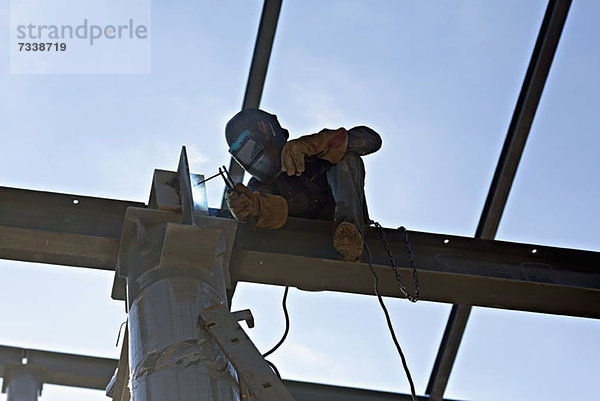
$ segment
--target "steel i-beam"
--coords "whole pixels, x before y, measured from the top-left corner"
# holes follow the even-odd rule
[[[28,355],[29,359],[36,363],[44,372],[44,383],[48,383],[93,389],[104,389],[118,364],[123,363],[127,365],[128,357],[126,352],[122,353],[121,360],[37,350],[24,349],[15,347],[0,346],[0,376],[7,378],[8,368],[14,364],[21,365],[22,355]],[[286,387],[297,401],[411,401],[411,395],[403,394],[344,387],[313,383],[283,380]],[[127,389],[127,378],[121,377],[122,385]],[[418,401],[427,401],[427,397],[418,397]],[[114,399],[123,400],[121,396],[112,397]]]
[[[542,93],[570,7],[571,0],[550,0],[547,7],[530,62],[515,109],[492,182],[474,238],[491,239],[495,237],[516,172]],[[455,305],[452,308],[426,391],[433,401],[440,401],[443,396],[471,310],[471,305]]]
[[[242,109],[253,108],[258,108],[260,104],[271,53],[279,16],[282,4],[282,0],[265,0],[264,3],[249,74],[243,102]],[[229,171],[235,182],[242,182],[244,175],[244,169],[232,158],[230,162]],[[222,209],[227,209],[224,198],[222,199]]]
[[[600,252],[478,239],[440,234],[408,231],[418,264],[422,287],[421,298],[425,300],[592,318],[600,318]],[[0,187],[0,258],[24,261],[113,270],[117,263],[120,236],[126,207],[144,207],[139,203]],[[264,230],[241,225],[228,218],[208,218],[201,225],[224,230],[227,252],[231,251],[232,280],[295,286],[302,288],[365,294],[373,294],[368,265],[338,262],[332,244],[330,222],[292,218],[279,230]],[[402,297],[377,231],[367,229],[366,238],[373,255],[373,264],[381,279],[381,291],[384,296]],[[397,230],[385,228],[385,232],[406,280],[410,281],[410,268],[404,255],[406,250],[403,237]],[[182,208],[179,201],[174,199],[175,188],[162,184],[173,197],[160,192],[151,197],[150,207],[168,211]],[[158,171],[153,184],[172,183],[177,173]],[[125,300],[125,281],[118,278],[113,287],[113,298]],[[210,214],[220,214],[220,210],[210,210]],[[79,203],[74,206],[72,199],[78,199]]]

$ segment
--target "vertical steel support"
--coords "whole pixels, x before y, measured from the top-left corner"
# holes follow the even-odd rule
[[[43,384],[40,369],[33,366],[13,364],[7,367],[3,383],[2,390],[7,393],[7,401],[37,401],[38,397],[41,393]]]
[[[200,326],[198,316],[203,308],[226,302],[226,281],[223,270],[223,256],[227,254],[222,229],[200,229],[194,226],[181,224],[183,216],[178,213],[148,209],[129,208],[125,216],[118,261],[118,273],[127,280],[127,299],[129,314],[129,356],[132,399],[136,401],[239,401],[239,395],[237,375],[226,357],[204,327]]]
[[[571,0],[550,0],[547,7],[530,62],[507,134],[476,232],[475,238],[491,239],[495,237],[520,160],[545,84],[571,4]],[[460,345],[472,307],[468,305],[453,305],[426,391],[432,401],[441,401]]]
[[[260,104],[273,43],[282,4],[282,0],[265,0],[264,3],[249,74],[243,102],[242,109],[253,108],[258,108]],[[244,169],[232,158],[230,162],[229,171],[235,182],[242,182],[244,175]],[[223,197],[221,209],[227,208]]]

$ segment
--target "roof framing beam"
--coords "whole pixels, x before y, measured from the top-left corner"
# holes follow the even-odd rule
[[[115,370],[118,361],[113,359],[37,350],[5,346],[0,346],[0,376],[4,377],[11,366],[20,366],[26,359],[26,365],[39,368],[42,375],[40,378],[43,383],[104,390]]]
[[[7,369],[12,365],[21,365],[23,357],[26,356],[28,365],[40,367],[44,373],[41,379],[45,383],[102,390],[105,390],[120,360],[113,359],[62,353],[3,346],[0,346],[0,377],[4,377]],[[283,380],[283,382],[296,401],[393,401],[410,401],[412,396],[405,394],[360,389],[288,380]],[[421,401],[426,401],[429,397],[416,397]]]
[[[351,388],[312,383],[284,380],[283,381],[285,385],[296,401],[391,401],[412,401],[411,395]],[[427,401],[430,397],[417,396],[417,401]]]
[[[258,108],[262,95],[275,34],[282,4],[282,0],[265,0],[264,3],[252,60],[243,102],[242,109],[253,108]],[[244,170],[232,157],[230,161],[229,171],[235,182],[242,182],[244,175]],[[224,197],[222,203],[222,208],[226,208]]]
[[[433,301],[484,306],[587,317],[600,318],[600,252],[566,249],[409,231],[409,235],[415,255],[421,281],[422,299]],[[0,258],[16,260],[115,270],[123,217],[127,207],[140,207],[139,203],[0,187]],[[331,241],[331,222],[291,218],[281,230],[263,230],[244,225],[238,226],[230,263],[232,280],[280,285],[289,285],[308,290],[326,290],[373,295],[372,279],[367,264],[338,262]],[[372,252],[374,266],[380,278],[383,296],[402,297],[382,243],[375,229],[366,231],[366,239]],[[384,229],[406,283],[412,282],[403,236],[398,230]],[[113,291],[114,298],[123,299],[124,291]]]
[[[570,7],[571,0],[550,0],[548,4],[529,65],[499,159],[497,166],[475,235],[478,238],[492,239],[495,235],[524,149],[549,72]]]
[[[548,4],[528,68],[507,134],[474,238],[491,239],[495,237],[523,151],[549,72],[570,7],[571,0],[550,0]],[[426,391],[433,401],[442,400],[449,378],[471,310],[471,306],[454,304],[452,308]]]
[[[128,207],[146,207],[143,203],[19,189],[0,187],[0,257],[6,259],[110,270],[114,271],[125,212]]]

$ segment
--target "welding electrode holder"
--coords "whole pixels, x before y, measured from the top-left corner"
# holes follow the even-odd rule
[[[233,179],[225,166],[224,165],[218,168],[218,173],[211,176],[197,183],[202,184],[218,176],[222,177],[224,181],[228,191],[231,191],[238,195],[241,193],[235,187],[235,183]]]

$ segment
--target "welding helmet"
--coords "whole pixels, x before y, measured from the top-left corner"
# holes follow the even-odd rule
[[[240,164],[254,177],[264,183],[268,183],[281,173],[281,151],[289,136],[288,131],[281,127],[276,116],[258,109],[245,109],[238,113],[227,123],[225,132],[230,154]]]

